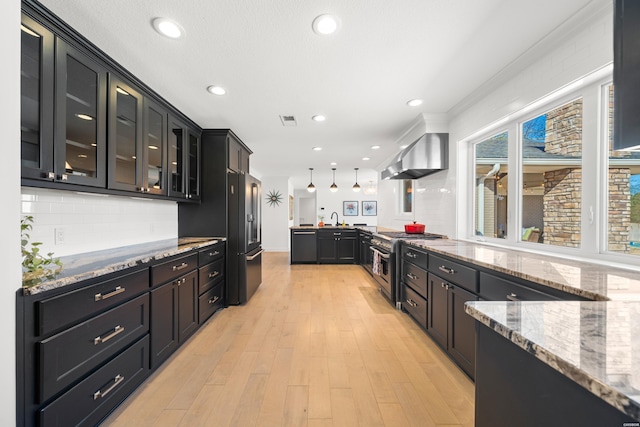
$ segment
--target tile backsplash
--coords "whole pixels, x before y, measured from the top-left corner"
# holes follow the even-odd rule
[[[21,211],[23,216],[30,215],[34,217],[34,225],[31,234],[31,242],[42,242],[40,253],[54,252],[54,256],[61,256],[178,237],[178,211],[176,202],[128,197],[26,187],[21,187]]]

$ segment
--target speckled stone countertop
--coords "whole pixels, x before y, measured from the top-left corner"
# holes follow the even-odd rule
[[[465,311],[477,320],[611,405],[635,419],[640,419],[640,302],[630,301],[603,301],[493,302],[467,302]]]
[[[31,295],[73,284],[80,281],[105,275],[114,272],[122,270],[207,246],[226,240],[226,238],[205,237],[201,238],[178,238],[121,247],[68,256],[60,258],[63,266],[61,270],[53,274],[36,279],[27,280],[23,279],[22,289],[25,295]]]
[[[609,300],[640,301],[640,272],[592,263],[521,251],[494,247],[471,242],[452,240],[408,240],[407,243],[471,263],[569,293],[596,301]]]

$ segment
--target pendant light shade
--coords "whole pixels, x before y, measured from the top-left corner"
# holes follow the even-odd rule
[[[352,188],[354,192],[359,192],[361,188],[357,181],[357,174],[358,168],[354,168],[355,170],[356,175],[356,179],[355,183]]]
[[[331,186],[330,187],[330,191],[333,192],[337,192],[338,190],[338,188],[336,184],[335,183],[335,172],[336,168],[332,168],[333,174],[333,182]]]
[[[312,174],[313,168],[309,168],[310,172],[310,183],[307,187],[307,191],[311,193],[315,192],[316,189],[313,183],[312,182]]]

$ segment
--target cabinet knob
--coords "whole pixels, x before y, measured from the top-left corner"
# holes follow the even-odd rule
[[[68,175],[66,174],[62,174],[60,175],[59,176],[59,180],[64,181],[68,181]]]
[[[55,179],[55,173],[53,172],[48,172],[46,175],[47,178],[53,180]]]

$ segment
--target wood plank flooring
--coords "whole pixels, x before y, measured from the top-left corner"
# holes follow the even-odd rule
[[[250,301],[244,306],[232,306],[217,313],[101,425],[114,427],[129,426],[318,426],[474,426],[474,385],[406,314],[393,308],[379,293],[372,278],[358,265],[289,265],[288,253],[267,253],[263,254],[263,283]]]

